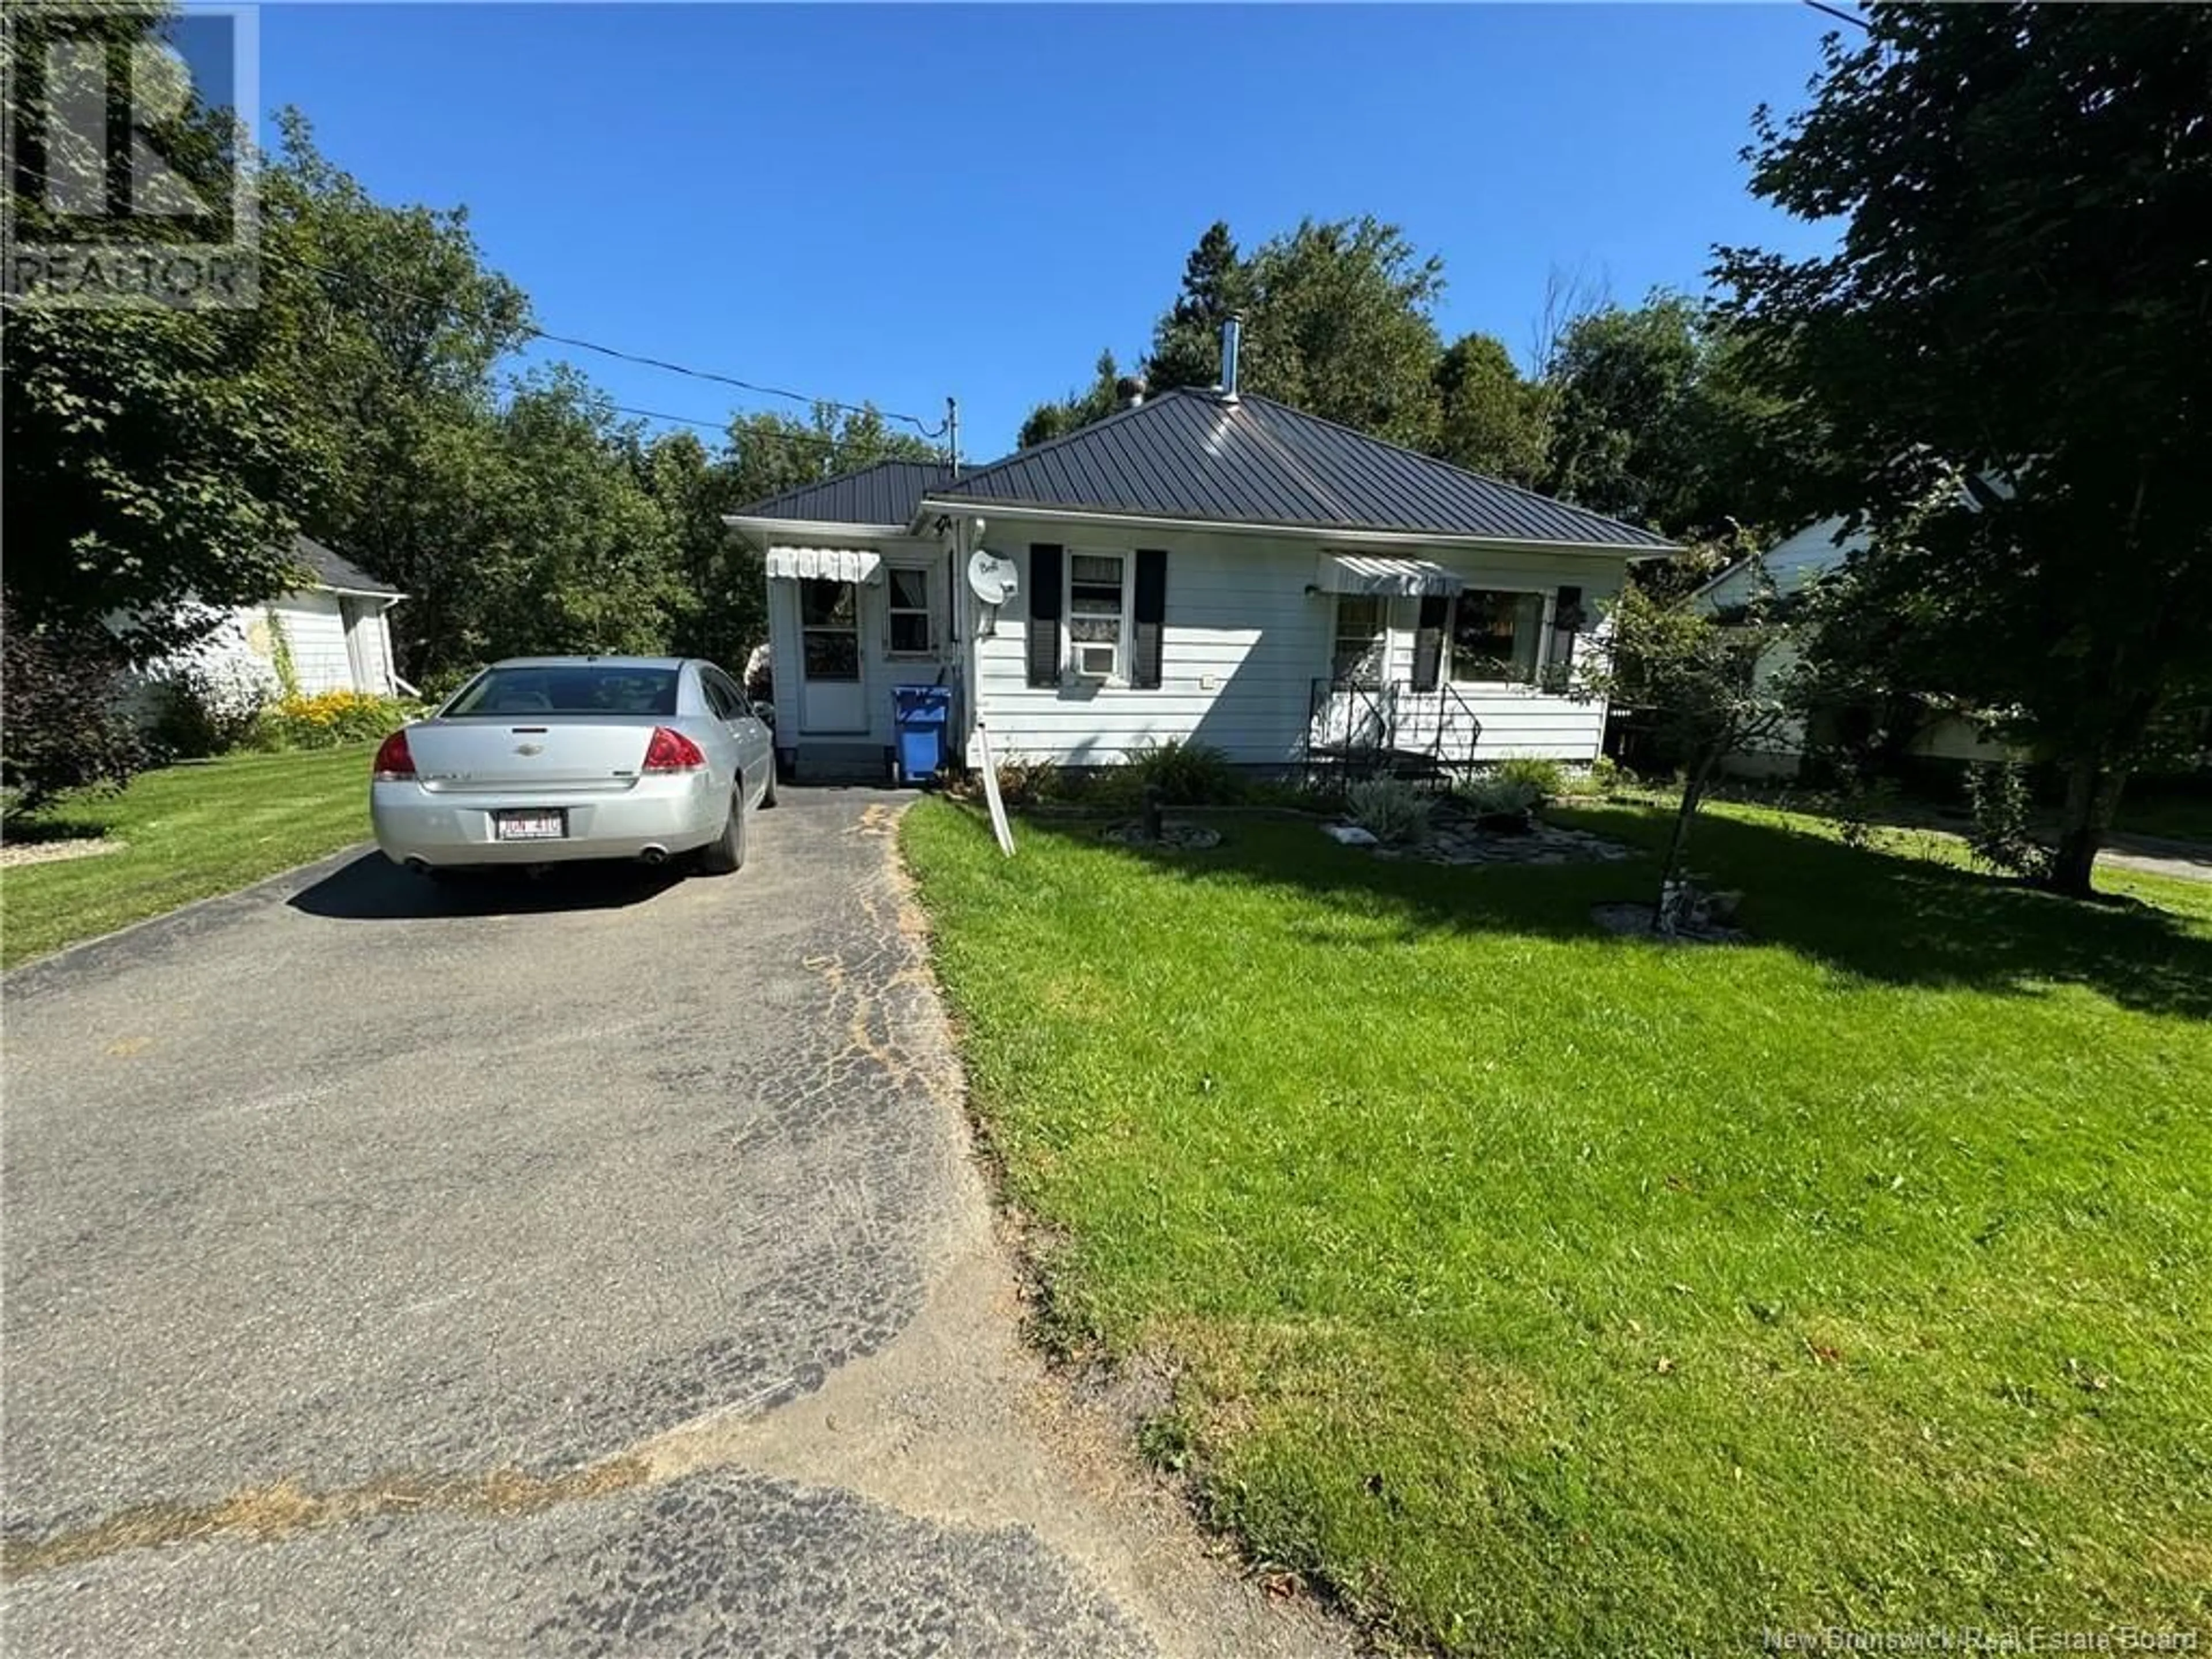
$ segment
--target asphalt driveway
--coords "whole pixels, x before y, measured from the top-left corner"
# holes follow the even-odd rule
[[[1112,1424],[1070,1410],[1015,1340],[1018,1301],[969,1155],[951,1050],[892,856],[897,799],[868,792],[794,792],[758,822],[748,869],[727,881],[587,872],[447,890],[356,854],[21,971],[8,981],[4,1113],[7,1644],[20,1654],[1325,1652],[1338,1640],[1317,1618],[1276,1608],[1206,1559],[1169,1503],[1127,1477]]]

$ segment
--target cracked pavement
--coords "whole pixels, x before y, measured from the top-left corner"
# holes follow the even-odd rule
[[[895,862],[896,796],[795,789],[757,823],[748,868],[726,881],[603,870],[443,888],[356,853],[18,971],[7,981],[4,1116],[5,1635],[10,1654],[1301,1655],[1346,1652],[1341,1631],[1304,1604],[1273,1602],[1197,1536],[1174,1498],[1132,1468],[1126,1424],[1073,1401],[1019,1343],[1018,1292],[970,1153],[954,1058]]]

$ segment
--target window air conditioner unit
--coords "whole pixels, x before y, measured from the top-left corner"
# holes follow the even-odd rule
[[[1077,641],[1074,647],[1074,670],[1079,678],[1103,680],[1111,677],[1115,666],[1115,647],[1110,641]]]

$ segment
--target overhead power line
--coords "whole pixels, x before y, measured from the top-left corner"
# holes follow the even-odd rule
[[[1826,3],[1822,0],[1802,0],[1803,3],[1815,10],[1865,30],[1871,27],[1863,16]]]
[[[618,404],[607,405],[619,414],[712,432],[732,441],[738,449],[755,443],[818,448],[833,451],[846,445],[849,441],[837,434],[805,431],[763,431],[728,421],[714,421]]]
[[[581,337],[557,333],[525,323],[516,325],[516,331],[528,337],[750,392],[856,415],[869,415],[911,425],[927,440],[935,441],[946,435],[947,422],[931,426],[915,415],[802,393],[611,346]],[[338,281],[358,282],[413,303],[452,311],[461,309],[453,301],[414,292],[359,271],[325,266],[295,254],[264,249],[262,254]]]

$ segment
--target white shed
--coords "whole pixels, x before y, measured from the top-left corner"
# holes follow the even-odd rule
[[[293,545],[294,562],[307,580],[264,605],[231,610],[194,655],[205,666],[220,666],[260,681],[272,691],[283,684],[279,658],[289,655],[292,685],[304,696],[347,690],[380,696],[412,694],[414,688],[397,674],[388,614],[405,596],[392,586],[380,581],[334,550],[305,536],[297,536]]]
[[[1833,516],[1804,527],[1760,555],[1738,562],[1699,589],[1700,602],[1717,615],[1742,607],[1753,599],[1761,564],[1780,598],[1787,599],[1805,592],[1869,545],[1865,532],[1847,531],[1845,520]],[[2014,758],[2010,750],[1984,737],[1977,722],[1960,714],[1931,708],[1908,746],[1911,754],[1930,759],[1972,762]],[[1802,722],[1792,722],[1774,735],[1764,750],[1730,756],[1723,769],[1741,778],[1794,776],[1802,763],[1804,737]],[[1782,644],[1763,656],[1755,671],[1761,682],[1768,682],[1797,659],[1795,647]]]

